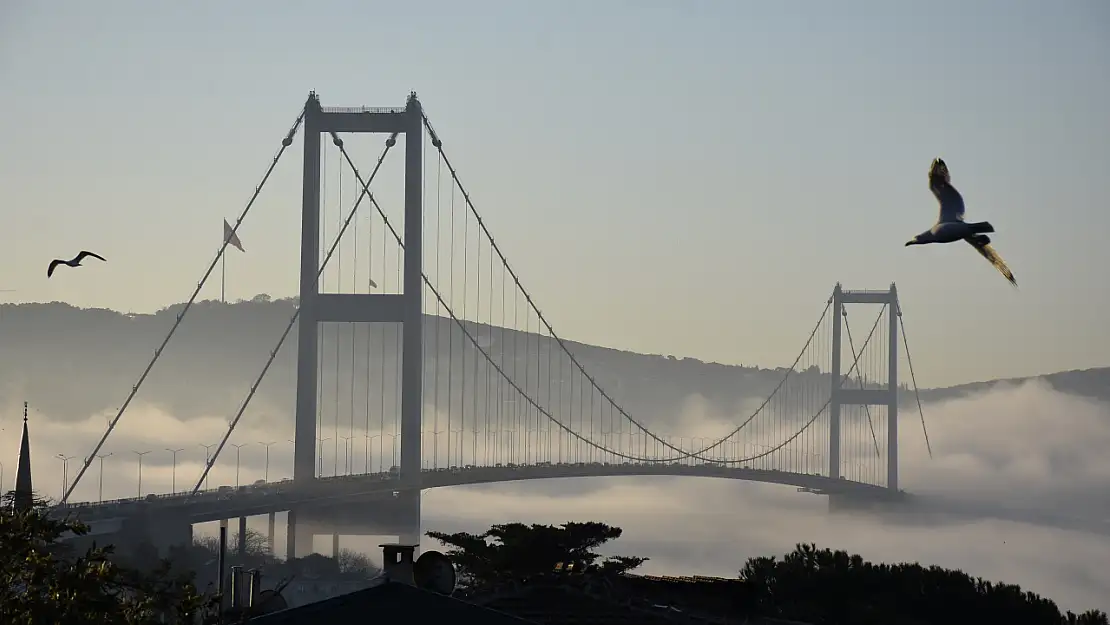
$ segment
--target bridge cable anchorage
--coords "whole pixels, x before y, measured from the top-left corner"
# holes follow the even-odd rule
[[[881,458],[881,454],[868,404],[863,405],[872,437],[877,457]],[[848,313],[846,308],[843,308],[844,326],[853,358],[857,357],[852,336],[848,322]],[[863,378],[861,373],[857,372],[857,378],[859,382],[861,390],[865,388]]]
[[[585,443],[589,446],[623,459],[642,462],[663,463],[689,458],[694,458],[707,462],[715,462],[727,464],[739,464],[770,455],[791,442],[812,425],[831,402],[831,396],[814,416],[793,435],[779,445],[747,458],[735,460],[722,460],[707,458],[700,455],[719,446],[736,434],[756,416],[782,386],[790,372],[794,370],[819,329],[832,304],[832,299],[828,301],[820,319],[809,336],[806,345],[775,390],[747,420],[729,434],[698,452],[690,452],[674,446],[659,438],[625,413],[620,408],[575,361],[579,369],[602,395],[630,421],[651,437],[681,455],[665,458],[656,458],[627,454],[601,445],[573,430],[552,415],[522,389],[505,371],[480,344],[450,307],[425,273],[422,277],[424,283],[450,316],[452,320],[498,374],[508,382],[510,386],[541,414],[571,436]],[[398,244],[403,250],[404,244],[402,238],[389,221],[387,215],[371,194],[369,199]],[[369,182],[364,180],[344,146],[338,145],[339,149],[359,183],[368,192]],[[529,297],[529,302],[549,331],[570,357],[574,358],[541,315]],[[885,305],[877,317],[861,349],[865,349],[872,338],[885,309]],[[848,378],[857,367],[861,353],[854,360],[844,379]],[[445,162],[457,184],[457,175],[444,155]],[[476,213],[468,195],[462,191],[468,206]],[[442,146],[430,128],[428,132],[433,133],[433,145]],[[497,249],[507,269],[512,272],[503,254]],[[524,290],[515,274],[511,274],[522,292]],[[487,237],[492,238],[486,229]]]
[[[541,323],[578,370],[590,382],[594,389],[626,419],[646,435],[664,447],[683,454],[682,458],[695,458],[710,461],[701,455],[718,447],[739,430],[696,452],[690,452],[674,445],[657,435],[635,419],[605,391],[571,351],[562,338],[555,332],[553,327],[542,313],[510,264],[475,207],[456,170],[443,150],[442,142],[430,122],[427,115],[423,115],[424,124],[452,177],[461,192],[468,207],[499,258]],[[821,318],[802,351],[771,394],[743,424],[748,424],[758,415],[783,386],[804,354],[824,317]]]
[[[933,457],[928,435],[918,388],[912,363],[912,359],[906,335],[900,305],[897,311],[903,344],[906,352],[907,362],[914,388],[914,392],[928,453],[931,460]]]
[[[110,422],[106,431],[91,453],[87,457],[76,477],[66,490],[59,504],[65,504],[80,480],[84,475],[136,395],[198,296],[206,282],[223,256],[230,241],[235,239],[238,229],[253,206],[285,151],[293,143],[293,139],[303,121],[306,112],[303,107],[283,139],[280,147],[246,205],[233,226],[230,235],[225,238],[216,255],[160,345],[155,351],[153,357],[141,375],[115,416]]]
[[[271,352],[260,374],[252,385],[246,398],[230,424],[227,431],[211,456],[190,495],[196,495],[208,474],[241,418],[260,385],[299,316],[300,306],[298,306],[280,337],[275,348]],[[343,235],[357,211],[363,199],[368,197],[374,202],[373,196],[369,190],[369,183],[373,181],[390,149],[395,142],[396,132],[387,142],[368,181],[359,195],[331,245],[314,279],[313,288],[315,288],[329,261],[336,250]],[[343,151],[342,140],[332,131],[333,142]]]

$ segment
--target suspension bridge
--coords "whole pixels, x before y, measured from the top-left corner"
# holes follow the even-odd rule
[[[407,542],[418,542],[422,488],[530,479],[633,475],[685,475],[781,483],[833,497],[890,498],[900,494],[898,468],[899,346],[913,375],[896,289],[856,291],[835,287],[792,362],[763,401],[716,438],[698,439],[665,433],[667,417],[648,419],[630,413],[581,348],[560,336],[500,247],[414,93],[403,108],[324,108],[313,92],[286,135],[263,177],[160,345],[65,491],[59,507],[78,510],[85,520],[123,518],[141,511],[185,524],[233,518],[269,514],[271,542],[275,512],[288,512],[288,555],[317,533],[339,534],[377,523]],[[251,211],[299,131],[304,136],[299,302],[273,347],[193,487],[185,492],[105,502],[70,502],[71,496],[163,356]],[[281,349],[296,335],[296,390],[292,479],[241,486],[209,485],[208,474],[220,458]],[[399,140],[403,140],[403,186],[392,203],[374,184]],[[358,164],[343,137],[368,133],[386,137],[376,159]],[[853,335],[848,312],[858,304],[866,320]]]

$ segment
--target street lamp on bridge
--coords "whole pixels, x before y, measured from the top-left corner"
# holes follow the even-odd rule
[[[372,465],[371,459],[372,457],[372,451],[371,451],[374,439],[379,438],[381,435],[370,435],[364,434],[363,436],[365,445],[364,454],[364,474],[370,474],[370,469]]]
[[[170,451],[172,455],[171,478],[171,494],[176,494],[176,454],[185,450],[182,448],[176,449],[166,448],[166,451]]]
[[[205,462],[206,466],[211,462],[210,450],[214,447],[218,445],[218,443],[211,444],[198,444],[205,449],[206,454],[206,458]],[[208,473],[205,473],[205,490],[208,490],[209,486],[208,481]]]
[[[323,443],[327,441],[331,440],[331,437],[318,438],[318,452],[317,456],[318,460],[318,477],[323,477]]]
[[[55,456],[55,457],[61,460],[63,464],[62,496],[64,498],[68,485],[68,460],[75,458],[77,456],[66,456],[60,453]]]
[[[268,442],[259,442],[260,445],[264,446],[265,450],[265,460],[264,477],[264,481],[268,482],[268,473],[270,458],[270,447],[278,442],[276,441],[272,441]]]
[[[396,433],[385,434],[383,433],[379,442],[380,449],[379,456],[379,468],[383,464],[384,458],[384,451],[380,448],[384,444],[384,440],[387,436],[391,442],[391,466],[396,466],[397,462]]]
[[[235,483],[235,487],[238,488],[240,484],[240,456],[241,448],[247,445],[246,442],[242,444],[230,444],[236,448],[236,460]]]
[[[351,468],[350,457],[352,450],[351,440],[355,437],[341,436],[340,438],[344,443],[344,456],[345,470],[347,475],[350,475],[352,471]]]
[[[141,498],[142,496],[142,462],[143,456],[151,452],[151,450],[139,452],[139,451],[132,450],[132,454],[133,453],[137,455],[138,473],[138,497]]]
[[[103,502],[103,479],[104,459],[113,455],[113,451],[108,453],[95,455],[100,460],[99,467],[98,494],[98,501]]]

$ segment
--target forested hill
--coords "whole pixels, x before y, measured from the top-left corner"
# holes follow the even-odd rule
[[[6,410],[27,398],[53,419],[81,419],[119,406],[183,308],[178,304],[154,314],[125,314],[109,310],[76,308],[63,303],[0,305],[0,401]],[[138,396],[138,401],[156,404],[184,419],[202,415],[231,415],[238,408],[295,310],[295,301],[258,296],[254,300],[227,304],[209,301],[195,303]],[[691,410],[730,420],[755,408],[781,381],[786,370],[707,363],[695,359],[635,353],[568,342],[569,347],[590,372],[630,413],[660,426]],[[340,380],[349,395],[352,366],[357,378],[381,385],[381,363],[386,362],[387,394],[393,392],[399,326],[336,324],[322,328],[323,378]],[[468,324],[468,330],[502,362],[509,362],[514,349],[518,360],[536,362],[529,379],[569,378],[571,368],[552,341],[534,335]],[[448,359],[455,362],[453,385],[472,384],[485,363],[451,321],[430,318],[425,330],[426,368],[446,372]],[[288,417],[294,407],[296,331],[294,327],[251,406]],[[1110,401],[1110,368],[1050,374],[1042,378],[1059,390]],[[987,388],[993,381],[925,391],[924,399],[932,401],[972,393]],[[791,382],[827,389],[828,375],[814,369],[792,375]],[[458,375],[465,361],[469,369],[469,382]],[[689,398],[695,394],[704,399],[691,405]],[[515,377],[523,382],[526,374],[522,368]],[[426,393],[433,384],[430,371]]]

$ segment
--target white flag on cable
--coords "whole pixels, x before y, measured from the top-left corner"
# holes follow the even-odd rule
[[[225,219],[223,223],[225,241],[230,245],[245,253],[245,251],[239,238],[234,230]]]

